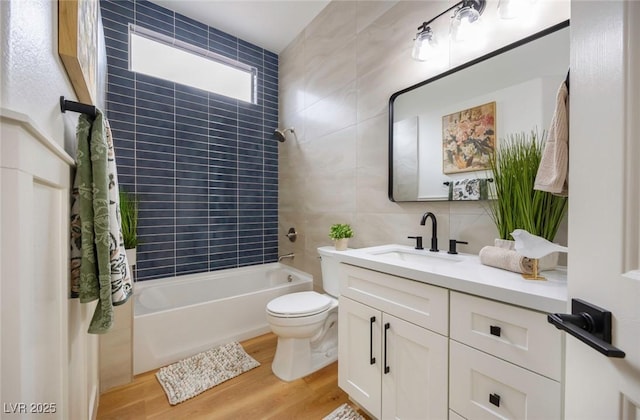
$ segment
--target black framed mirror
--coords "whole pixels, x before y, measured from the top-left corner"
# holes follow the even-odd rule
[[[394,93],[389,100],[389,176],[388,195],[390,200],[398,202],[452,200],[453,186],[479,181],[484,187],[481,199],[489,197],[491,173],[488,167],[488,157],[499,145],[499,139],[513,133],[530,132],[533,128],[541,132],[548,127],[553,113],[557,89],[566,77],[569,66],[569,20],[551,27],[424,81]]]

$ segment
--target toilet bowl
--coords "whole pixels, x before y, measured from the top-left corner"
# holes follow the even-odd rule
[[[276,376],[285,381],[291,381],[311,373],[337,360],[337,311],[338,303],[336,299],[312,291],[294,293],[281,296],[268,303],[267,308],[267,318],[272,330],[278,337],[276,352],[272,365],[272,370]],[[302,310],[301,303],[309,304],[308,310]]]
[[[331,254],[337,252],[333,247],[324,247],[318,249],[322,259],[323,286],[328,294],[323,294],[311,291],[292,293],[275,298],[268,303],[266,309],[266,316],[271,329],[278,337],[276,352],[272,365],[272,371],[279,378],[286,381],[292,381],[316,371],[337,360],[338,334],[338,291],[337,264]]]

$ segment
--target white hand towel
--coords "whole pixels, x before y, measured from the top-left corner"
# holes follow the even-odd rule
[[[569,91],[564,81],[558,91],[556,101],[556,106],[549,130],[549,134],[546,141],[534,185],[534,189],[542,191],[546,191],[557,195],[564,196],[568,195],[568,162],[569,157],[568,153],[569,143]]]
[[[482,264],[519,273],[530,274],[533,272],[533,264],[532,260],[521,255],[515,251],[493,246],[484,246],[479,253],[480,261]]]

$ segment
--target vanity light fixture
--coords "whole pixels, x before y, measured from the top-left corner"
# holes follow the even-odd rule
[[[481,29],[482,25],[480,17],[485,9],[487,0],[462,0],[457,3],[418,27],[418,32],[414,40],[414,46],[412,52],[412,58],[418,61],[424,61],[436,55],[438,50],[438,42],[437,37],[429,25],[437,19],[447,13],[455,9],[453,16],[451,16],[450,31],[450,39],[456,42],[462,42],[472,40],[476,40],[482,37]],[[499,0],[497,8],[498,16],[502,19],[512,19],[526,14],[532,6],[537,0]]]
[[[417,33],[412,53],[413,58],[418,61],[424,61],[431,56],[433,56],[433,51],[438,48],[438,42],[436,37],[426,22],[417,29],[421,31]]]
[[[480,17],[486,5],[486,0],[480,0],[478,1],[463,1],[461,6],[455,13],[451,21],[450,28],[450,35],[452,40],[456,42],[463,42],[471,40],[480,35],[481,25],[482,23]]]
[[[462,41],[466,38],[470,37],[474,31],[474,26],[478,26],[481,22],[480,17],[486,6],[486,0],[462,0],[418,27],[419,32],[416,35],[412,52],[412,57],[416,60],[421,61],[425,61],[432,55],[438,44],[437,38],[429,25],[437,19],[447,13],[455,9],[455,12],[452,18],[450,30],[451,38],[457,41]]]

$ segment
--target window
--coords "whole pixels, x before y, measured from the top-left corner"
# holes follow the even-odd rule
[[[129,25],[129,70],[136,72],[190,86],[247,102],[257,104],[256,89],[256,83],[257,69],[203,49],[171,38],[134,25]]]

